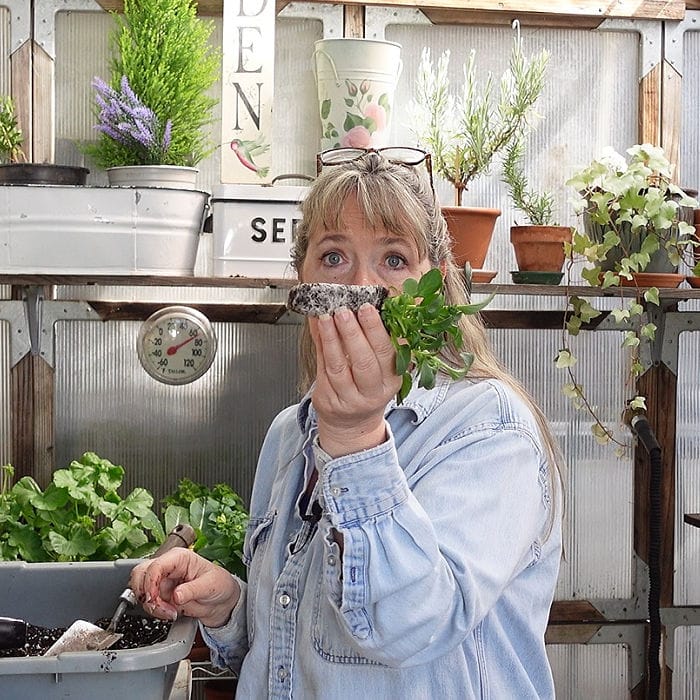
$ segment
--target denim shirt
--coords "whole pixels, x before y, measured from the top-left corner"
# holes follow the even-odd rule
[[[239,672],[237,698],[353,699],[499,699],[554,698],[553,681],[545,650],[544,635],[558,573],[561,550],[561,522],[551,494],[549,469],[531,410],[512,390],[497,380],[457,381],[439,378],[433,390],[413,389],[402,405],[389,404],[386,413],[388,441],[374,448],[322,462],[314,494],[321,507],[319,523],[301,519],[299,498],[315,466],[316,419],[309,397],[277,415],[261,449],[251,501],[251,516],[244,548],[249,580],[227,626],[203,630],[214,664]],[[342,555],[332,536],[333,528],[343,535]]]

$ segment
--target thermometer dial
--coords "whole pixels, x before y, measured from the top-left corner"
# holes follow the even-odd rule
[[[174,385],[187,384],[201,377],[211,366],[216,352],[217,341],[210,322],[201,312],[187,306],[169,306],[155,312],[142,325],[137,338],[137,353],[142,366],[149,375],[164,383]]]

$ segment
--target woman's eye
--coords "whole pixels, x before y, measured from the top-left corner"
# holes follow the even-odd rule
[[[392,254],[386,258],[386,262],[387,266],[393,269],[398,269],[406,264],[405,260],[399,255]]]
[[[340,254],[336,252],[330,252],[321,257],[325,264],[332,266],[338,265],[342,262],[342,258]]]

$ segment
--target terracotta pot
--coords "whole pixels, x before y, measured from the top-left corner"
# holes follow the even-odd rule
[[[484,263],[492,237],[496,221],[502,212],[497,209],[470,207],[442,207],[442,212],[446,220],[449,233],[452,239],[452,250],[457,264],[460,268],[468,261],[474,270],[483,269]]]
[[[562,269],[565,258],[563,243],[572,241],[572,231],[570,227],[556,226],[530,226],[513,226],[510,230],[510,239],[515,251],[518,269],[522,271],[535,271],[558,272]]]

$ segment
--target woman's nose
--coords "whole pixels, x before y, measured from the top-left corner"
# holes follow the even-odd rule
[[[381,285],[382,281],[379,275],[368,266],[362,265],[356,268],[353,274],[351,284],[358,285]]]

